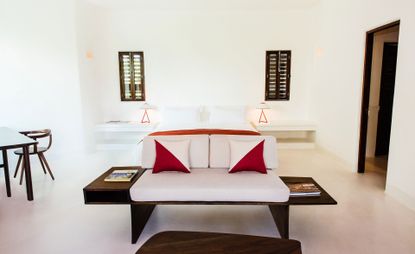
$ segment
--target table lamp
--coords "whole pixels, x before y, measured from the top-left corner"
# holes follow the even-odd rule
[[[261,113],[258,121],[259,124],[264,123],[268,123],[267,117],[266,116],[264,112],[264,109],[270,109],[270,107],[264,102],[261,103],[255,108],[260,109],[261,109]]]
[[[148,109],[152,109],[153,107],[147,103],[145,103],[141,105],[140,109],[143,109],[144,111],[141,121],[141,123],[150,123],[150,119],[147,111]]]

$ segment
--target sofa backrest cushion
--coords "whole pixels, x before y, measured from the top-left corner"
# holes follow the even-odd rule
[[[271,136],[253,136],[231,135],[210,135],[210,147],[209,166],[212,168],[230,168],[230,145],[229,140],[249,141],[258,140],[265,140],[264,147],[264,152],[263,152],[265,164],[267,169],[275,169],[278,167],[277,156],[276,141],[275,137]]]
[[[156,156],[156,149],[154,140],[167,141],[175,141],[190,140],[189,151],[190,168],[207,168],[209,164],[209,135],[179,135],[177,136],[147,136],[143,139],[142,162],[142,168],[153,168],[155,162]]]

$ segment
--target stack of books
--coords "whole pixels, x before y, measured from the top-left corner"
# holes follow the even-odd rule
[[[319,196],[321,195],[321,191],[318,188],[314,183],[287,183],[288,188],[289,186],[290,192],[290,196],[294,197],[303,196]]]
[[[138,170],[134,169],[133,170],[129,169],[124,169],[126,170],[115,170],[103,180],[106,182],[130,182],[134,177],[137,174]]]

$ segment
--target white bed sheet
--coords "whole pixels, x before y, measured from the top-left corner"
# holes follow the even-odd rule
[[[245,122],[247,123],[231,123],[233,124],[227,123],[218,124],[206,123],[190,123],[180,124],[176,123],[172,124],[166,123],[159,123],[155,131],[159,131],[180,130],[201,129],[216,129],[237,130],[242,130],[257,131],[251,123]]]

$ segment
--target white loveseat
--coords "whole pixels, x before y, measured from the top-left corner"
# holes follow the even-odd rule
[[[143,174],[130,189],[131,200],[135,202],[166,202],[171,201],[186,202],[191,201],[202,202],[286,202],[289,198],[289,190],[275,172],[278,165],[277,158],[276,141],[274,137],[270,136],[213,135],[180,135],[176,136],[149,136],[143,139],[142,162],[142,168],[152,169],[156,157],[155,140],[177,140],[190,139],[189,154],[191,173],[187,174],[179,172],[165,172],[153,174],[151,170],[147,170]],[[228,174],[230,163],[230,147],[229,142],[231,140],[265,140],[264,149],[264,159],[268,174],[262,174],[255,172],[243,172]]]

